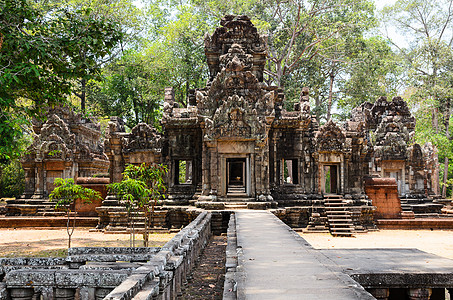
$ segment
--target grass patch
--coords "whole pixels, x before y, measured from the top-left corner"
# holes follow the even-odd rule
[[[12,258],[17,257],[41,257],[45,258],[56,257],[66,257],[68,254],[68,249],[52,249],[48,250],[44,250],[32,252],[33,251],[23,251],[11,252],[5,255],[3,256]]]

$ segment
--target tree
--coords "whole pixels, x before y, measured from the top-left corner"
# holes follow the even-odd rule
[[[452,84],[450,72],[453,54],[452,50],[453,36],[453,0],[432,1],[410,0],[399,0],[393,6],[385,8],[383,12],[384,16],[393,22],[405,36],[409,47],[403,47],[394,41],[391,42],[400,52],[406,64],[407,72],[410,76],[407,85],[415,90],[411,99],[415,106],[424,107],[429,104],[431,112],[431,123],[434,130],[431,141],[440,149],[445,148],[437,142],[441,140],[435,136],[440,134],[444,136],[451,147],[452,138],[450,132],[451,104],[451,92]],[[439,152],[439,156],[444,159],[442,196],[446,198],[449,164],[451,150]],[[423,128],[417,125],[417,130]]]
[[[131,128],[141,122],[152,124],[157,128],[159,128],[160,105],[164,95],[164,90],[168,85],[171,79],[170,77],[174,72],[171,65],[165,63],[163,60],[169,56],[162,47],[151,47],[140,53],[134,50],[129,50],[121,57],[115,60],[103,69],[103,79],[99,81],[90,81],[88,85],[87,99],[90,106],[94,113],[101,116],[122,116],[125,120],[127,125]]]
[[[204,34],[209,31],[212,27],[204,14],[200,13],[196,8],[186,4],[170,4],[164,20],[156,27],[152,29],[155,35],[155,39],[150,46],[153,48],[162,48],[169,53],[167,56],[160,56],[166,59],[165,63],[172,68],[171,77],[169,77],[169,86],[174,87],[176,99],[183,107],[187,106],[187,97],[191,89],[200,88],[204,87],[208,74],[208,70],[205,62],[204,47]],[[155,64],[158,61],[156,57]]]
[[[131,212],[136,208],[140,209],[144,214],[145,221],[144,240],[144,246],[148,248],[149,242],[149,230],[154,211],[154,207],[159,199],[164,196],[166,189],[163,179],[167,171],[167,167],[162,165],[154,165],[148,166],[144,162],[141,166],[128,165],[123,173],[123,180],[118,183],[113,183],[109,185],[109,189],[114,192],[119,197],[121,202],[127,209],[132,229],[131,236],[131,246],[135,248],[135,239],[134,224],[131,218]]]
[[[74,79],[79,77],[78,70],[86,69],[99,59],[110,53],[122,36],[116,22],[103,18],[95,19],[90,17],[86,10],[69,11],[62,9],[47,13],[35,7],[27,0],[0,0],[0,138],[0,158],[5,160],[20,154],[20,145],[25,125],[29,124],[29,117],[38,116],[43,107],[66,101],[66,97],[71,94],[76,85]],[[93,76],[99,73],[99,68],[89,68],[86,77]]]
[[[79,58],[83,63],[74,68],[75,75],[77,78],[73,94],[79,99],[82,112],[86,111],[86,100],[87,84],[89,80],[94,78],[92,70],[102,68],[104,64],[116,57],[130,44],[135,44],[140,38],[140,33],[143,29],[143,22],[144,20],[143,11],[135,6],[130,0],[62,0],[46,0],[39,2],[39,8],[48,14],[52,14],[58,7],[63,7],[68,11],[73,12],[84,11],[84,14],[76,14],[81,21],[85,19],[100,20],[109,20],[114,22],[118,25],[116,32],[106,32],[105,38],[99,41],[109,42],[110,34],[116,34],[120,37],[110,53],[98,57],[94,60],[89,57],[91,52],[89,44],[81,44],[79,51]],[[84,24],[80,23],[75,31],[78,35],[80,39],[87,39],[84,32]]]
[[[338,103],[340,108],[348,112],[366,101],[374,101],[383,95],[396,96],[397,92],[403,85],[403,67],[399,56],[393,52],[388,42],[380,37],[371,37],[369,38],[361,38],[357,40],[355,44],[356,50],[356,63],[347,65],[344,77],[340,79],[338,83],[340,94]]]
[[[65,210],[67,217],[67,224],[68,244],[68,248],[72,247],[71,246],[71,238],[75,228],[77,213],[75,209],[75,203],[78,199],[84,203],[90,203],[97,199],[102,199],[100,193],[91,189],[75,184],[73,178],[64,179],[60,178],[56,178],[54,184],[55,184],[55,188],[48,197],[52,201],[56,201],[55,210],[61,207]],[[70,224],[71,215],[73,215],[73,224],[71,229]]]

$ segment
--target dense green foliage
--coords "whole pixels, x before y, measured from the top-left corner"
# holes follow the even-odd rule
[[[415,0],[398,0],[393,6],[385,8],[383,13],[401,33],[404,37],[407,45],[401,46],[396,41],[392,41],[401,57],[401,63],[404,67],[406,75],[403,79],[406,86],[406,93],[410,96],[409,100],[414,108],[417,119],[416,138],[418,142],[431,142],[439,149],[439,161],[443,162],[442,175],[442,195],[446,197],[452,173],[449,162],[453,159],[452,138],[450,131],[451,113],[452,105],[451,101],[453,89],[453,43],[453,32],[452,28],[453,22],[452,0],[429,1]]]
[[[0,164],[0,198],[5,197],[19,197],[24,191],[25,180],[24,171],[20,162],[18,159],[9,161],[7,164]]]
[[[286,93],[285,106],[289,111],[299,99],[302,87],[309,86],[312,111],[321,125],[331,118],[342,120],[348,118],[352,109],[366,101],[373,102],[380,96],[404,95],[418,119],[414,143],[432,142],[439,150],[439,158],[443,165],[444,195],[453,175],[453,168],[449,163],[453,159],[452,138],[450,131],[453,58],[452,46],[453,40],[453,0],[400,0],[378,12],[371,0],[228,0],[152,0],[140,3],[129,0],[61,0],[40,1],[18,0],[0,0],[0,159],[5,163],[24,152],[30,135],[27,131],[30,117],[36,115],[43,106],[70,101],[89,113],[104,118],[115,115],[122,117],[129,129],[141,122],[154,124],[158,129],[165,87],[173,87],[178,104],[185,106],[191,89],[205,87],[208,77],[204,54],[204,34],[213,32],[225,14],[247,14],[262,35],[266,35],[269,49],[264,82],[282,87]],[[395,29],[402,35],[396,40],[378,32],[379,25]]]
[[[100,68],[97,61],[108,54],[123,37],[117,23],[106,18],[90,18],[90,10],[84,9],[73,11],[62,8],[47,11],[36,7],[27,0],[0,0],[0,149],[0,159],[6,160],[20,154],[24,126],[27,125],[29,117],[36,116],[43,106],[66,101],[74,87],[74,80],[81,77],[87,79],[99,74]]]

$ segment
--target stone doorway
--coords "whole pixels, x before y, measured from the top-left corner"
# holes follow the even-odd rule
[[[226,189],[228,194],[235,193],[246,193],[248,189],[247,190],[248,179],[247,181],[248,174],[246,164],[246,158],[227,158],[227,172],[226,176],[227,180],[227,185]]]
[[[339,165],[335,164],[331,164],[333,165],[323,165],[322,168],[322,176],[321,180],[322,186],[322,192],[326,194],[339,194],[340,192],[340,178]]]

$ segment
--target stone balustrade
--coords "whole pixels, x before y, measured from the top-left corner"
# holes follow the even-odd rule
[[[0,299],[22,300],[43,299],[78,299],[82,300],[109,299],[127,300],[132,299],[175,299],[179,295],[196,260],[207,243],[211,234],[211,213],[203,212],[192,222],[178,233],[161,248],[96,247],[70,248],[67,258],[7,258],[1,259],[0,278],[5,282],[0,282]]]
[[[207,212],[202,212],[196,219],[183,229],[171,240],[162,247],[161,251],[145,264],[133,271],[131,275],[109,294],[104,298],[111,300],[148,299],[174,299],[181,294],[182,287],[186,283],[186,279],[191,270],[196,259],[206,245],[211,234],[211,213]]]

